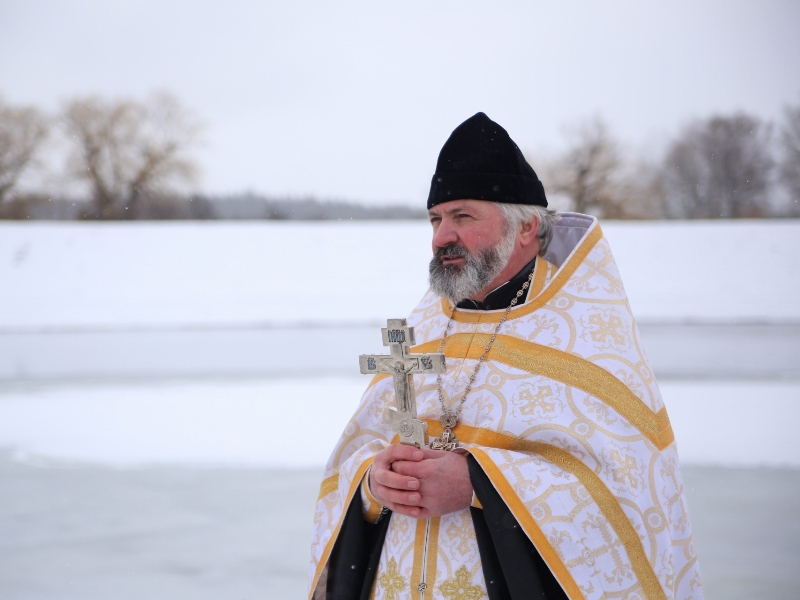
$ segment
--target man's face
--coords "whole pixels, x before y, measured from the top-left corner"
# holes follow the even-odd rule
[[[463,246],[471,255],[476,255],[499,244],[505,238],[506,224],[503,215],[495,203],[486,201],[465,199],[438,204],[428,211],[430,222],[433,228],[432,250],[435,256],[439,249],[454,245]],[[441,259],[444,266],[463,266],[466,260],[461,256],[444,254]]]
[[[509,259],[515,248],[516,232],[507,230],[506,222],[501,211],[494,203],[476,200],[456,200],[437,205],[429,210],[429,219],[433,228],[432,248],[434,255],[429,267],[431,289],[454,303],[473,296],[482,290],[500,274],[508,263]]]

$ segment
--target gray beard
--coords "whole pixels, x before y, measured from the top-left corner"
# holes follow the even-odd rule
[[[471,297],[482,290],[501,273],[508,263],[513,252],[516,235],[516,231],[511,231],[500,244],[475,255],[471,254],[462,246],[452,244],[437,250],[429,265],[429,284],[432,291],[438,295],[448,300],[454,306],[463,299]],[[466,259],[466,263],[462,266],[444,266],[441,261],[443,255],[460,255]]]

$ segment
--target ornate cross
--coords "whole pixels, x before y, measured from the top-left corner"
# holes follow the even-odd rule
[[[407,326],[406,319],[388,319],[386,328],[382,328],[383,345],[390,348],[390,355],[359,355],[360,370],[362,374],[393,374],[394,382],[396,408],[388,407],[392,430],[399,435],[401,443],[422,447],[427,445],[427,424],[417,418],[414,391],[412,380],[412,374],[437,374],[446,372],[445,355],[441,353],[417,354],[409,354],[410,346],[415,345],[414,328]]]

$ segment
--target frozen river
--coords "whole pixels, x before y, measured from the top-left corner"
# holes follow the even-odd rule
[[[383,352],[380,340],[380,322],[368,326],[227,328],[193,327],[150,329],[90,329],[75,331],[0,333],[0,380],[66,380],[108,378],[235,377],[350,375],[358,373],[357,356],[362,353]],[[656,375],[661,379],[722,378],[800,378],[800,324],[646,324],[640,325],[643,342]]]
[[[7,369],[0,383],[0,523],[0,597],[16,600],[80,600],[131,599],[304,598],[312,510],[322,465],[367,382],[353,371],[353,357],[360,351],[376,349],[374,327],[361,330],[312,330],[37,334],[12,347],[25,359],[26,371]],[[792,598],[800,583],[800,513],[800,437],[795,434],[800,411],[796,329],[771,326],[713,327],[682,330],[693,339],[689,352],[672,352],[681,329],[643,328],[672,420],[684,469],[689,504],[708,598],[777,600]],[[339,352],[270,353],[269,335],[301,348],[339,348]],[[754,349],[773,360],[749,360]]]

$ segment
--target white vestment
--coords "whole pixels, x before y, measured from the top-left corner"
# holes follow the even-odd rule
[[[570,599],[701,599],[703,592],[674,438],[661,395],[645,355],[611,250],[595,218],[566,212],[557,225],[547,255],[538,259],[527,301],[511,310],[478,373],[453,433],[479,463]],[[375,599],[398,600],[402,598],[476,600],[487,595],[470,509],[438,517],[419,520],[395,514],[391,517],[372,591]],[[325,587],[325,569],[345,513],[376,453],[394,441],[385,409],[395,403],[391,377],[374,377],[328,462],[315,514],[309,596]],[[442,376],[445,402],[455,405],[504,311],[455,310],[446,343],[447,373]],[[429,291],[408,318],[418,344],[411,352],[436,352],[453,307]],[[436,375],[414,375],[418,417],[427,422],[430,436],[442,432]],[[365,518],[375,520],[380,508],[365,497]]]

